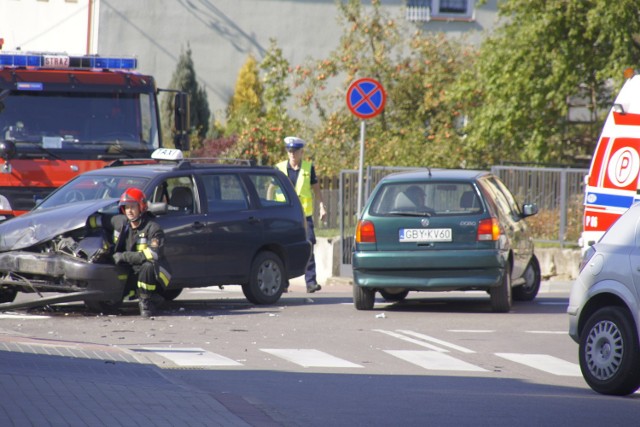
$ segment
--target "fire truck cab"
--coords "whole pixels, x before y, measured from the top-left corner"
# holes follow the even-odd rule
[[[585,189],[583,231],[579,242],[583,252],[591,245],[598,241],[607,229],[634,203],[639,200],[640,152],[640,74],[634,74],[625,83],[617,96],[604,124],[590,167],[589,173],[585,178]]]
[[[0,52],[0,221],[23,213],[34,207],[35,202],[74,177],[89,170],[100,168],[117,159],[130,158],[148,158],[154,150],[163,146],[156,84],[153,77],[136,72],[137,59],[124,57],[72,56],[62,54],[17,52]],[[174,100],[175,133],[174,146],[188,151],[188,94],[174,90],[176,94]]]

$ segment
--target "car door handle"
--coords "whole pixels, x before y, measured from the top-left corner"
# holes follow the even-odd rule
[[[194,228],[196,230],[200,230],[204,228],[205,227],[204,223],[200,222],[201,221],[197,221],[192,224],[192,228]]]
[[[258,224],[259,224],[263,221],[259,218],[255,217],[249,217],[248,220],[249,223],[253,225]]]

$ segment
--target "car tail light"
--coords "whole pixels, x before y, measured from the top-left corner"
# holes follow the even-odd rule
[[[356,234],[356,238],[355,236],[356,243],[376,243],[376,239],[375,228],[373,222],[369,221],[364,221],[360,220],[357,225]]]
[[[487,219],[480,220],[478,227],[477,234],[477,241],[494,241],[498,240],[501,233],[500,226],[497,218],[492,217]]]

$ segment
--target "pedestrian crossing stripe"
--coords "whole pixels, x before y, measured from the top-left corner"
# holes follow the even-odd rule
[[[139,349],[132,349],[136,352],[151,352],[169,360],[179,367],[202,367],[225,366],[242,366],[242,364],[226,357],[205,350],[201,348],[156,348],[147,347]]]
[[[476,352],[461,346],[438,339],[427,335],[409,330],[397,330],[396,332],[379,329],[375,329],[372,331],[383,333],[390,336],[436,351],[445,353],[450,351],[442,347],[446,347],[460,352],[469,354]]]
[[[578,364],[568,362],[550,355],[540,354],[528,354],[506,353],[494,353],[498,356],[514,362],[518,363],[549,373],[560,376],[582,377],[582,375]]]
[[[398,332],[421,339],[422,340],[432,342],[441,346],[450,348],[450,349],[458,351],[469,354],[471,353],[475,353],[475,351],[466,348],[461,346],[438,339],[427,335],[408,330],[398,330]]]
[[[363,366],[359,365],[318,350],[312,349],[259,349],[262,351],[268,353],[304,367],[344,368],[363,368]]]
[[[383,352],[424,369],[438,371],[488,372],[488,370],[450,355],[448,351],[426,350],[383,350]],[[169,348],[145,347],[132,350],[138,353],[146,352],[151,353],[169,360],[179,367],[192,367],[197,368],[233,366],[244,366],[241,363],[218,354],[207,351],[201,348]],[[259,350],[305,368],[363,368],[363,366],[315,349],[273,349],[265,348]],[[581,372],[578,364],[569,362],[554,356],[543,354],[501,353],[494,353],[498,357],[554,375],[560,376],[581,377]]]
[[[436,346],[410,337],[405,336],[396,332],[384,330],[374,329],[374,331],[382,333],[402,340],[408,342],[427,348],[431,349],[432,351],[441,352],[448,352],[448,350]]]
[[[486,372],[487,370],[478,366],[474,365],[440,352],[434,351],[397,350],[385,350],[385,352],[413,364],[429,370],[450,371]]]

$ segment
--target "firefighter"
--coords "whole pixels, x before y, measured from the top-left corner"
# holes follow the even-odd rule
[[[140,316],[147,318],[153,316],[158,304],[164,300],[159,293],[161,287],[166,288],[170,280],[170,275],[163,257],[164,232],[153,219],[153,215],[149,212],[146,198],[143,192],[137,188],[129,188],[121,196],[119,202],[121,214],[112,217],[110,224],[102,224],[109,230],[113,230],[113,238],[114,250],[113,259],[115,264],[126,265],[129,269],[126,290],[131,293],[125,296],[133,296],[137,293],[139,301]],[[97,222],[93,221],[91,226],[100,226]]]

